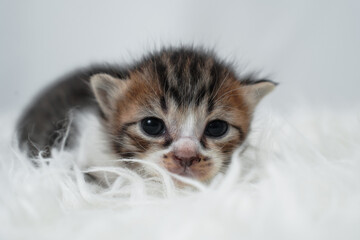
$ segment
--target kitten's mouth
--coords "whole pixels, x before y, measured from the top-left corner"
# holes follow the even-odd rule
[[[172,168],[168,169],[170,172],[181,176],[187,177],[196,178],[195,174],[192,171],[190,167],[186,166],[182,167],[184,168],[178,168],[174,169]]]

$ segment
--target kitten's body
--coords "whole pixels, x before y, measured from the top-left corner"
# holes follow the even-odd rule
[[[99,73],[106,73],[118,78],[124,78],[128,76],[127,70],[118,66],[102,65],[97,65],[75,71],[61,78],[54,84],[43,91],[35,100],[23,115],[18,124],[19,140],[22,147],[26,147],[30,157],[36,157],[40,154],[44,157],[50,156],[50,151],[52,147],[57,147],[62,140],[63,135],[69,125],[69,115],[72,110],[78,110],[91,109],[101,115],[100,109],[90,85],[90,77]],[[72,128],[66,142],[66,146],[70,147],[74,145],[74,130],[76,136],[76,129]]]
[[[248,134],[253,111],[258,101],[275,87],[273,82],[248,78],[244,79],[237,77],[230,66],[218,60],[209,52],[194,49],[181,48],[164,50],[147,57],[132,66],[124,68],[113,66],[100,66],[82,70],[66,76],[60,82],[46,90],[35,102],[24,115],[19,124],[20,145],[26,147],[30,156],[35,157],[42,151],[44,156],[49,156],[51,148],[56,146],[68,124],[68,116],[72,109],[82,109],[91,108],[101,117],[112,152],[120,158],[135,158],[153,161],[171,172],[205,181],[211,179],[217,172],[226,170],[232,151],[242,143]],[[70,136],[66,142],[68,147],[75,144],[76,129],[72,128]]]

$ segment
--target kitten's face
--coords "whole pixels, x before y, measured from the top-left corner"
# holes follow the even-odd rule
[[[243,85],[228,68],[216,62],[212,57],[190,51],[167,51],[142,62],[129,75],[129,79],[121,80],[102,74],[92,77],[92,85],[96,96],[107,119],[109,132],[112,137],[113,150],[121,157],[141,159],[156,163],[173,173],[205,181],[209,180],[221,171],[225,171],[235,148],[241,145],[248,133],[252,113],[257,101],[265,94],[259,94],[259,90],[267,93],[273,84],[264,83],[254,91],[254,85]]]

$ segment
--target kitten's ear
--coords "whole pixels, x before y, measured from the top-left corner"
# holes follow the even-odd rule
[[[244,86],[241,88],[243,89],[245,94],[245,98],[247,102],[250,106],[251,108],[255,108],[262,98],[272,91],[278,84],[272,81],[268,80],[260,80],[253,83],[248,83]]]
[[[116,105],[119,98],[124,93],[127,86],[127,80],[124,80],[116,78],[107,74],[101,74],[103,73],[94,75],[90,78],[91,87],[100,106],[105,115],[110,116],[116,109]]]

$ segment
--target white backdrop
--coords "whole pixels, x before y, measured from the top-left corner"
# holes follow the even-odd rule
[[[278,0],[266,1],[195,1],[191,0],[177,1],[110,1],[80,0],[76,1],[18,0],[0,0],[0,110],[20,109],[44,86],[69,70],[96,62],[126,62],[139,56],[148,50],[168,44],[191,43],[214,47],[221,56],[237,61],[240,70],[258,70],[281,84],[277,91],[263,103],[278,109],[290,109],[296,104],[302,103],[315,106],[345,107],[359,101],[360,77],[359,65],[360,61],[360,1],[335,1],[282,1]]]
[[[267,0],[227,1],[164,0],[160,1],[50,0],[0,0],[0,227],[0,239],[202,239],[353,239],[360,240],[360,106],[360,70],[360,0],[294,1]],[[167,44],[191,43],[214,47],[221,56],[238,62],[239,70],[246,71],[256,70],[280,83],[279,88],[262,102],[263,111],[257,111],[249,139],[250,146],[244,155],[234,155],[233,165],[223,181],[218,178],[211,186],[188,198],[172,198],[179,193],[170,183],[170,176],[165,173],[163,193],[166,201],[154,197],[148,193],[160,186],[116,168],[120,181],[112,187],[99,192],[95,185],[85,184],[81,175],[72,164],[92,154],[98,144],[81,144],[77,152],[55,151],[50,163],[35,171],[29,160],[16,150],[12,141],[14,118],[37,92],[67,71],[96,62],[128,62],[147,51]],[[100,139],[90,130],[82,139]],[[238,174],[241,169],[249,170],[249,174]],[[101,168],[104,172],[115,169]]]

